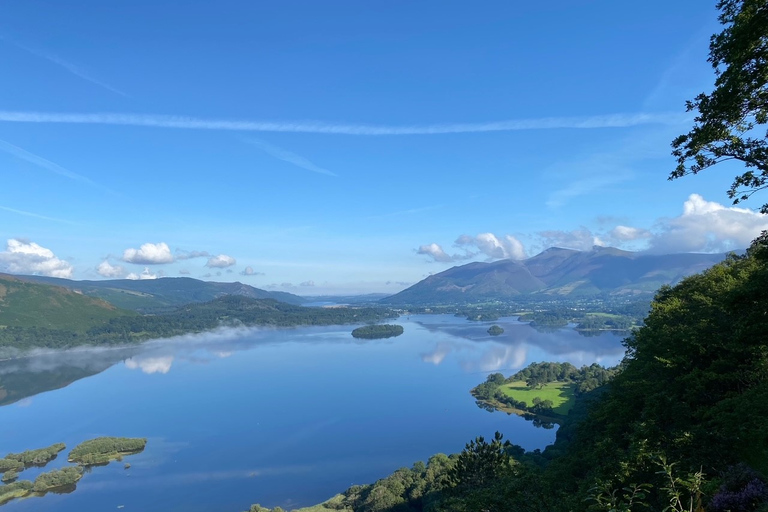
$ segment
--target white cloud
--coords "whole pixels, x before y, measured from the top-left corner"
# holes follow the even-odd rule
[[[161,242],[156,244],[150,243],[142,244],[139,249],[130,248],[125,250],[123,256],[123,260],[130,263],[143,264],[157,264],[172,263],[174,258],[167,243]]]
[[[224,268],[232,266],[236,264],[236,259],[230,256],[221,254],[214,256],[210,257],[205,265],[210,268]]]
[[[482,254],[487,260],[506,259],[526,259],[526,252],[521,242],[516,238],[510,235],[498,237],[492,233],[482,233],[475,236],[467,235],[462,235],[454,242],[454,246],[464,251],[463,253],[449,254],[437,243],[419,246],[417,254],[427,255],[437,262],[454,262],[467,260]]]
[[[455,245],[469,251],[470,246],[475,248],[489,259],[510,259],[521,260],[527,257],[525,249],[520,241],[511,235],[507,235],[503,237],[498,237],[492,233],[482,233],[473,237],[469,235],[462,235],[456,240]]]
[[[650,238],[652,236],[651,232],[647,229],[618,225],[609,232],[609,237],[614,240],[621,242],[631,241]]]
[[[0,111],[0,121],[11,122],[79,124],[91,124],[213,130],[308,133],[379,136],[386,135],[428,135],[458,133],[471,133],[530,130],[568,129],[622,128],[643,125],[679,125],[689,123],[691,115],[665,112],[657,113],[612,114],[583,117],[557,117],[509,120],[474,123],[448,123],[425,125],[397,126],[389,125],[337,124],[318,122],[284,122],[216,120],[177,116],[107,113],[74,113],[68,114],[44,112]]]
[[[98,274],[104,277],[116,278],[124,275],[124,268],[118,265],[111,265],[108,260],[105,260],[97,266],[96,270]]]
[[[56,257],[52,251],[28,240],[8,239],[6,251],[0,253],[0,262],[8,272],[19,274],[37,274],[68,279],[72,276],[73,268],[71,264]]]
[[[265,274],[261,272],[257,272],[250,266],[246,266],[240,273],[240,275],[248,276],[265,275]]]
[[[768,216],[743,208],[727,207],[715,202],[706,201],[703,197],[693,193],[684,204],[682,215],[671,219],[661,219],[657,223],[653,238],[649,242],[649,252],[658,253],[691,252],[723,252],[745,248],[764,230],[768,230]]]
[[[426,255],[432,257],[434,261],[441,262],[449,262],[454,261],[453,256],[448,255],[439,244],[435,243],[430,243],[432,244],[423,245],[418,248],[417,253],[418,254]]]
[[[189,275],[190,273],[190,271],[186,269],[180,269],[178,273],[181,275]]]
[[[299,286],[308,287],[314,287],[315,285],[314,281],[310,280],[299,283]]]
[[[605,244],[599,237],[587,228],[583,227],[574,231],[551,230],[543,231],[538,233],[544,248],[557,247],[586,251],[590,250],[595,246],[604,246]]]
[[[139,274],[133,273],[128,274],[125,278],[132,280],[147,280],[156,279],[160,276],[158,274],[154,274],[150,271],[149,267],[145,267],[143,271]]]

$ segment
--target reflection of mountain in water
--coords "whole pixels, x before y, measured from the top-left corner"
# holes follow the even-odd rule
[[[597,331],[589,336],[570,327],[555,329],[540,330],[511,318],[496,321],[505,331],[500,335],[491,337],[487,332],[488,323],[454,321],[445,322],[446,317],[419,315],[415,320],[420,327],[437,336],[435,348],[430,352],[421,354],[422,360],[438,366],[451,353],[461,353],[461,365],[464,370],[484,372],[521,369],[532,357],[538,360],[566,361],[578,366],[594,362],[611,365],[618,363],[625,351],[620,341],[627,333],[608,331]]]
[[[45,392],[62,388],[80,379],[94,375],[103,371],[132,354],[137,349],[126,349],[122,350],[58,352],[21,359],[0,362],[0,406],[12,404],[26,398]]]

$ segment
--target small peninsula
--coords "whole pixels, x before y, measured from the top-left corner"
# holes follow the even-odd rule
[[[492,336],[496,336],[500,335],[504,333],[504,329],[497,325],[493,325],[487,330],[488,334]]]
[[[404,330],[401,325],[391,324],[379,324],[375,325],[370,325],[354,329],[352,332],[352,337],[363,339],[377,339],[395,337],[403,334]]]
[[[121,460],[123,456],[135,454],[142,452],[146,446],[147,438],[101,437],[95,439],[86,441],[75,447],[69,454],[68,461],[80,464],[85,466],[106,464],[113,460]]]

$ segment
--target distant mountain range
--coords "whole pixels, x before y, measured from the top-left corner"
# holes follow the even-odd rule
[[[93,297],[100,298],[120,308],[144,312],[156,309],[171,308],[194,302],[207,302],[223,296],[234,295],[258,299],[272,299],[291,304],[301,304],[307,301],[303,298],[286,292],[271,292],[237,282],[233,283],[210,282],[184,277],[170,277],[148,280],[119,280],[81,281],[41,276],[22,275],[14,277],[22,280],[63,287]]]
[[[574,298],[604,295],[625,296],[648,296],[663,285],[675,283],[684,277],[706,269],[725,258],[726,254],[696,254],[692,253],[661,255],[651,255],[598,246],[589,251],[579,251],[561,248],[551,248],[526,260],[502,260],[489,263],[476,262],[454,267],[429,277],[402,291],[381,301],[387,304],[439,304],[476,302],[488,300],[507,300],[526,297],[547,297]]]

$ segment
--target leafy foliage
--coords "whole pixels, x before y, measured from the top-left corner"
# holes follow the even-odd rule
[[[32,490],[35,492],[46,492],[55,489],[73,486],[82,478],[83,472],[83,468],[70,466],[44,473],[39,475],[35,480]]]
[[[68,459],[71,462],[76,462],[85,465],[103,464],[115,459],[119,460],[123,455],[139,453],[144,450],[147,440],[143,438],[103,437],[98,438],[86,441],[76,446],[70,453]]]
[[[743,164],[747,170],[734,179],[728,194],[737,203],[768,187],[768,132],[763,131],[768,119],[768,7],[764,0],[719,0],[718,7],[721,11],[719,18],[724,27],[723,31],[711,37],[709,59],[716,73],[715,88],[710,94],[701,93],[687,103],[687,111],[697,111],[694,126],[688,134],[681,135],[673,141],[673,153],[678,163],[670,179],[698,173],[721,162],[735,160]],[[768,213],[768,202],[762,206],[762,213]]]
[[[38,466],[44,465],[56,458],[58,453],[64,450],[67,446],[63,443],[58,443],[46,448],[25,451],[17,454],[11,453],[7,454],[5,459],[15,460],[26,466],[29,466],[33,465]]]

